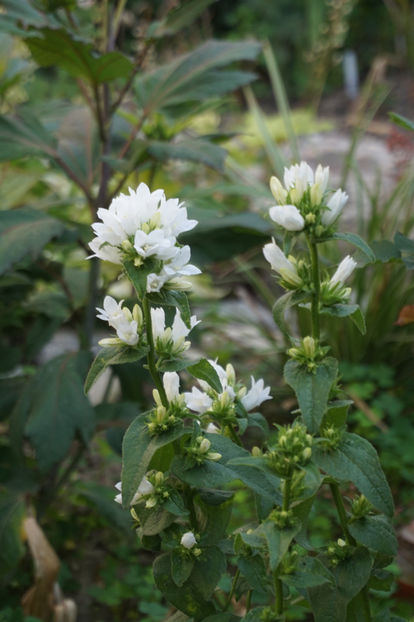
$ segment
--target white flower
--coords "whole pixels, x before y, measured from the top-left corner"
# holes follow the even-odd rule
[[[177,236],[181,233],[191,230],[196,226],[198,221],[194,220],[189,220],[187,217],[187,211],[179,201],[178,199],[174,198],[166,201],[160,208],[160,220],[163,227],[173,236]]]
[[[119,304],[110,296],[106,296],[104,299],[103,308],[97,308],[98,313],[97,318],[107,321],[109,325],[115,329],[119,339],[128,345],[133,346],[137,344],[139,338],[138,335],[138,322],[141,318],[140,316],[141,312],[137,304],[134,308],[134,315],[126,308],[122,308],[123,300]]]
[[[278,178],[273,175],[270,180],[270,188],[272,193],[278,204],[282,205],[285,204],[287,198],[288,192],[283,186]]]
[[[329,283],[332,287],[338,284],[343,285],[344,283],[352,273],[357,265],[357,263],[351,256],[347,255],[341,262],[333,276],[331,278]]]
[[[264,387],[264,382],[262,378],[257,381],[256,382],[252,376],[251,379],[251,388],[244,397],[242,397],[241,401],[245,409],[249,411],[257,407],[263,402],[267,400],[271,399],[270,392],[270,387]]]
[[[265,245],[263,249],[263,253],[266,259],[270,264],[273,270],[279,273],[286,282],[296,287],[301,286],[302,284],[302,280],[297,271],[296,265],[288,259],[273,239],[272,242]]]
[[[192,549],[197,543],[197,541],[193,532],[189,531],[189,532],[184,533],[181,538],[180,543],[184,548],[188,549]]]
[[[310,192],[311,200],[314,205],[319,205],[322,201],[323,196],[326,191],[328,183],[329,177],[329,167],[323,167],[319,164],[315,172],[315,182],[311,185]]]
[[[147,234],[144,231],[140,230],[135,233],[134,242],[134,248],[141,257],[146,258],[154,255],[159,259],[163,260],[172,259],[177,253],[179,249],[175,245],[176,241],[174,237],[165,237],[164,231],[160,229],[156,229]]]
[[[289,231],[302,231],[305,225],[305,221],[296,206],[292,205],[278,205],[270,208],[269,213],[271,219],[284,228]]]
[[[209,410],[212,406],[213,402],[212,398],[205,393],[201,391],[196,387],[192,387],[192,391],[184,393],[185,402],[188,408],[193,411],[201,414]]]
[[[327,204],[328,209],[323,213],[322,218],[322,223],[326,226],[331,225],[339,216],[342,211],[344,206],[348,200],[348,195],[339,188],[332,196],[329,200]]]
[[[147,293],[155,292],[159,292],[167,280],[167,278],[165,275],[161,274],[150,273],[147,277],[146,288]]]
[[[296,164],[288,168],[285,167],[284,172],[284,180],[285,188],[289,191],[291,199],[294,203],[299,202],[302,198],[304,193],[311,184],[313,184],[314,176],[312,169],[306,162],[302,161],[300,164]]]
[[[151,308],[152,329],[156,350],[161,354],[164,350],[168,354],[177,355],[188,349],[191,345],[189,341],[185,341],[185,339],[191,331],[199,322],[195,316],[191,316],[190,321],[190,327],[187,326],[182,319],[179,309],[177,309],[175,315],[172,327],[165,327],[165,311],[161,308]]]
[[[190,328],[185,324],[181,317],[180,309],[177,308],[172,327],[172,338],[174,342],[185,339],[193,328],[200,322],[195,315],[190,317]]]
[[[205,429],[206,433],[213,433],[215,434],[220,433],[220,430],[214,423],[210,422],[207,426],[206,431]]]
[[[165,372],[163,376],[163,384],[167,398],[170,403],[178,401],[180,397],[179,391],[179,387],[180,381],[178,374],[175,372]]]
[[[169,262],[165,264],[163,268],[163,272],[169,277],[182,276],[189,276],[199,274],[202,272],[197,267],[189,263],[191,253],[190,249],[191,248],[187,245],[179,249],[173,258]]]
[[[130,507],[136,504],[140,498],[146,495],[152,494],[154,491],[154,487],[145,476],[144,476],[139,486],[130,503]],[[122,483],[118,482],[114,487],[121,492],[115,496],[115,501],[120,504],[122,504]]]
[[[158,338],[162,338],[164,336],[165,328],[165,313],[163,308],[159,307],[155,308],[151,308],[151,314],[152,330],[153,336],[155,343]]]

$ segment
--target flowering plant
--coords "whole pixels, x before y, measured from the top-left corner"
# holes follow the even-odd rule
[[[268,213],[283,235],[283,249],[274,239],[264,246],[263,253],[286,293],[274,305],[273,312],[276,323],[290,342],[283,376],[296,395],[298,406],[291,423],[272,432],[258,408],[271,397],[269,387],[251,377],[250,389],[237,379],[231,363],[224,368],[216,361],[185,359],[190,343],[186,340],[198,321],[191,315],[185,290],[191,287],[184,277],[200,272],[190,264],[190,247],[179,245],[178,236],[196,225],[176,198],[166,200],[162,191],[151,192],[145,185],[114,200],[107,210],[98,210],[102,222],[92,225],[97,236],[90,244],[96,256],[119,265],[136,290],[137,302],[131,312],[108,296],[98,316],[116,330],[117,338],[105,339],[86,380],[87,391],[106,365],[145,359],[155,386],[153,408],[134,419],[124,436],[122,476],[116,501],[129,508],[143,547],[157,553],[153,568],[155,582],[168,601],[184,614],[183,619],[214,622],[274,622],[311,611],[316,622],[347,622],[398,619],[383,611],[378,615],[370,600],[370,591],[386,586],[390,575],[384,570],[395,553],[396,541],[390,520],[393,513],[392,497],[374,448],[364,439],[347,431],[346,418],[351,402],[341,394],[337,360],[331,356],[320,325],[324,315],[352,319],[361,331],[365,330],[363,317],[346,282],[358,264],[347,255],[332,274],[321,274],[318,245],[333,239],[347,239],[369,255],[372,250],[358,237],[338,234],[335,227],[348,196],[341,190],[329,191],[329,169],[318,166],[315,172],[304,162],[284,170],[284,185],[273,176],[270,187],[278,203]],[[312,536],[310,519],[318,496],[327,490],[339,516],[334,539],[317,546]],[[310,311],[311,335],[293,336],[284,316],[289,307],[300,305]],[[254,509],[254,518],[241,525],[231,521],[232,507],[237,501],[234,482],[244,487]],[[243,447],[250,427],[261,430],[261,442],[253,448]],[[196,377],[198,385],[182,392],[179,371]],[[176,308],[172,326],[166,326],[165,306]],[[229,587],[220,580],[226,571],[233,575]],[[303,235],[306,250],[293,254]]]

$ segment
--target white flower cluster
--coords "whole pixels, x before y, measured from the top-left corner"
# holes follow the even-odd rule
[[[195,316],[190,317],[190,327],[187,327],[182,319],[180,311],[177,308],[172,326],[166,328],[165,319],[165,313],[163,308],[151,308],[152,331],[156,352],[161,356],[177,357],[189,348],[191,343],[185,339],[191,331],[199,322]]]
[[[130,503],[131,508],[134,505],[143,497],[150,495],[154,492],[154,487],[148,479],[144,476],[135,493]],[[114,497],[116,502],[122,505],[122,483],[118,482],[114,487],[121,492]]]
[[[196,226],[197,221],[188,219],[186,208],[176,198],[167,200],[163,190],[150,191],[146,184],[141,183],[136,190],[129,189],[129,195],[121,194],[113,199],[108,209],[100,208],[97,213],[101,221],[91,225],[96,235],[89,245],[95,257],[121,265],[126,259],[133,260],[137,268],[150,258],[158,261],[158,265],[147,277],[146,289],[148,293],[158,291],[168,282],[177,289],[189,288],[189,284],[183,280],[183,277],[197,274],[201,271],[190,263],[190,246],[179,247],[176,237],[181,233],[191,230]]]
[[[264,387],[264,383],[263,379],[256,381],[251,376],[251,388],[247,391],[247,387],[237,387],[236,382],[234,369],[232,365],[228,364],[225,369],[214,361],[208,360],[217,373],[221,383],[223,391],[218,393],[212,389],[208,383],[202,380],[197,380],[203,391],[194,386],[191,392],[184,393],[185,401],[188,408],[197,413],[202,414],[214,409],[222,410],[234,406],[236,398],[240,400],[246,411],[250,411],[257,407],[265,401],[271,399],[270,394],[270,387]],[[217,430],[210,428],[209,432],[214,432]]]
[[[314,174],[312,168],[304,161],[300,163],[284,169],[283,185],[276,176],[271,177],[270,186],[273,195],[277,202],[276,206],[270,208],[269,213],[272,220],[289,231],[296,232],[304,230],[306,226],[318,227],[321,233],[323,227],[329,227],[335,223],[348,199],[348,194],[339,189],[328,198],[329,167],[323,167],[319,164]]]
[[[139,337],[139,331],[143,322],[142,312],[139,306],[135,305],[132,312],[127,308],[122,308],[123,300],[118,303],[115,299],[108,295],[104,299],[103,308],[97,308],[98,313],[97,318],[107,321],[109,325],[115,329],[117,334],[117,339],[114,338],[104,339],[99,342],[101,346],[110,345],[116,345],[120,341],[130,346],[134,346],[138,343]]]

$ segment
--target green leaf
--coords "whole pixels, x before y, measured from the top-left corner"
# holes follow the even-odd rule
[[[308,298],[307,294],[299,292],[290,291],[278,299],[274,305],[272,310],[274,321],[284,335],[289,339],[291,339],[290,330],[285,318],[285,314],[288,309],[302,302]]]
[[[221,576],[226,571],[226,560],[225,556],[221,550],[214,546],[204,548],[202,554],[194,567],[194,569],[189,582],[201,593],[202,597],[206,600],[211,596]]]
[[[389,516],[393,516],[394,508],[391,492],[383,472],[375,449],[369,442],[356,434],[344,433],[342,441],[337,449],[329,451],[325,451],[319,447],[315,447],[313,451],[313,457],[316,464],[329,475],[343,481],[351,481],[378,510]]]
[[[334,578],[332,574],[321,562],[317,557],[303,557],[299,559],[296,570],[293,574],[281,576],[283,582],[298,589],[309,588],[324,585],[322,584],[330,583],[334,584]]]
[[[348,317],[352,320],[359,330],[361,334],[365,335],[366,331],[365,319],[359,305],[353,304],[336,304],[329,306],[323,307],[319,310],[321,314],[329,315],[335,317]]]
[[[221,463],[207,460],[203,464],[189,468],[187,461],[184,457],[179,456],[175,456],[171,465],[171,470],[174,475],[191,486],[198,488],[209,487],[214,488],[223,486],[232,480],[233,473]]]
[[[190,576],[194,566],[194,559],[186,556],[178,550],[176,551],[172,551],[171,556],[171,575],[172,579],[177,586],[181,587]]]
[[[56,143],[50,132],[33,116],[26,111],[16,118],[0,116],[0,161],[6,161],[33,156],[44,156],[53,157],[56,153],[55,149]]]
[[[110,346],[102,348],[98,353],[93,362],[88,373],[85,383],[84,388],[85,393],[87,393],[99,376],[108,366],[135,362],[143,358],[148,353],[148,348],[143,346],[133,347],[125,345],[118,345],[116,346]]]
[[[146,295],[151,304],[177,308],[179,309],[182,318],[187,327],[191,328],[191,311],[189,306],[187,294],[185,292],[173,290],[163,289],[162,291]]]
[[[172,359],[162,361],[157,361],[157,367],[158,371],[162,372],[166,372],[179,371],[186,369],[194,364],[194,360]]]
[[[414,121],[411,120],[404,116],[397,113],[391,112],[389,114],[391,120],[396,124],[402,127],[411,131],[414,131]]]
[[[367,516],[349,523],[348,529],[357,542],[379,553],[386,555],[395,556],[397,552],[397,541],[394,530],[390,521],[384,516],[378,514],[373,516]]]
[[[78,492],[89,501],[99,514],[100,518],[106,519],[111,525],[123,530],[129,530],[131,523],[131,517],[125,512],[124,512],[118,503],[114,503],[114,489],[92,482],[79,482],[76,485]]]
[[[63,225],[57,220],[39,211],[28,208],[22,208],[0,212],[0,274],[4,273],[12,266],[23,259],[27,256],[33,261],[41,252],[44,246],[53,238],[61,234],[63,230]]]
[[[147,276],[154,271],[155,264],[153,260],[150,260],[145,262],[144,266],[137,268],[132,261],[126,261],[123,263],[123,267],[127,276],[132,283],[137,293],[139,300],[142,300],[146,294],[146,290]]]
[[[201,545],[213,545],[225,538],[227,529],[232,513],[232,499],[226,499],[220,504],[209,504],[202,500],[202,496],[197,496],[197,503],[203,513],[199,521],[200,525],[200,531],[202,534]]]
[[[150,141],[148,147],[148,153],[156,159],[162,161],[167,161],[171,159],[196,162],[208,166],[217,171],[222,172],[224,167],[224,162],[227,154],[226,150],[213,143],[201,138],[189,138],[174,142]]]
[[[273,522],[267,521],[263,524],[263,531],[268,545],[270,566],[272,570],[276,570],[287,551],[294,537],[298,534],[301,529],[301,524],[299,521],[294,526],[281,529],[276,526]]]
[[[223,390],[219,377],[216,371],[212,365],[206,359],[202,359],[195,364],[188,367],[187,369],[190,374],[196,378],[200,379],[208,383],[213,389],[219,393],[221,393]]]
[[[160,38],[169,35],[173,35],[189,25],[196,20],[199,15],[210,5],[218,0],[188,0],[187,2],[183,2],[175,8],[169,11],[165,19],[159,22],[153,23],[151,26],[150,36],[154,38]]]
[[[414,269],[414,240],[409,239],[408,237],[398,232],[394,235],[394,243],[400,252],[401,254],[401,258],[407,269]]]
[[[239,557],[237,564],[242,574],[253,589],[261,593],[265,592],[269,581],[267,575],[266,567],[262,556],[258,554],[247,557]]]
[[[205,43],[195,50],[165,66],[160,68],[153,73],[137,80],[135,87],[141,105],[149,112],[175,103],[174,99],[178,96],[183,97],[188,89],[193,90],[194,80],[204,80],[207,72],[218,71],[219,67],[241,60],[254,60],[260,51],[260,46],[257,42],[251,41],[235,42],[211,40]],[[210,80],[210,84],[213,90],[214,80]],[[220,83],[220,94],[224,93]]]
[[[3,490],[0,493],[0,577],[6,578],[7,573],[14,569],[24,552],[21,530],[22,522],[24,514],[24,504],[22,499],[10,492]]]
[[[328,408],[323,419],[323,423],[327,425],[332,425],[336,427],[341,427],[346,424],[348,410],[353,403],[353,400],[336,400],[328,404]]]
[[[382,261],[380,262],[386,263],[393,259],[401,259],[401,253],[393,242],[388,240],[372,241],[371,246],[375,254],[377,261]]]
[[[375,262],[376,260],[375,254],[368,244],[359,236],[353,233],[334,233],[331,239],[335,239],[342,240],[346,241],[356,247],[360,250],[366,255],[370,262]]]
[[[111,81],[118,78],[128,78],[133,68],[132,63],[122,54],[115,51],[99,55],[94,52],[92,44],[73,38],[66,30],[45,28],[39,31],[43,35],[39,37],[30,37],[26,39],[26,43],[35,61],[42,66],[59,66],[74,77],[81,77],[96,85]]]
[[[134,506],[140,522],[140,529],[143,536],[153,536],[158,534],[165,530],[170,525],[174,522],[175,516],[166,510],[163,505],[158,505],[154,508],[147,509],[142,505]]]
[[[206,602],[202,595],[199,587],[188,581],[179,589],[171,576],[171,553],[164,553],[155,560],[153,567],[154,579],[157,586],[169,602],[192,618],[198,622],[205,619],[206,616],[213,615],[216,611],[214,605],[210,602]]]
[[[94,428],[94,410],[85,396],[82,389],[83,380],[89,361],[89,353],[83,352],[70,352],[51,360],[38,370],[30,389],[30,403],[25,413],[26,420],[25,433],[29,438],[35,449],[38,463],[41,470],[45,471],[64,458],[76,434],[79,434],[86,444],[89,440]]]
[[[192,430],[182,427],[176,427],[171,430],[156,436],[151,436],[148,431],[146,423],[146,415],[142,414],[135,419],[128,428],[125,434],[123,442],[122,491],[123,506],[129,509],[130,503],[138,488],[148,468],[152,458],[157,450],[167,445],[180,438]]]
[[[318,364],[314,373],[308,371],[304,366],[293,360],[289,360],[284,367],[284,376],[287,383],[292,387],[296,394],[301,412],[305,423],[311,433],[317,433],[324,414],[326,410],[329,396],[331,388],[337,376],[338,366],[337,360],[331,357],[326,357],[322,362]]]

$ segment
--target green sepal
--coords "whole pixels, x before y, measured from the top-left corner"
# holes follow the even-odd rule
[[[89,391],[94,383],[103,371],[109,366],[135,362],[146,356],[148,352],[148,348],[145,346],[132,347],[127,345],[117,345],[102,348],[98,353],[91,365],[84,386],[84,390],[86,394]]]
[[[296,394],[303,419],[308,429],[312,433],[317,433],[327,407],[328,400],[332,386],[337,378],[338,368],[338,361],[332,357],[326,357],[322,362],[318,363],[316,369],[312,372],[308,371],[305,366],[294,360],[289,360],[284,367],[284,376],[287,383],[292,387]]]

